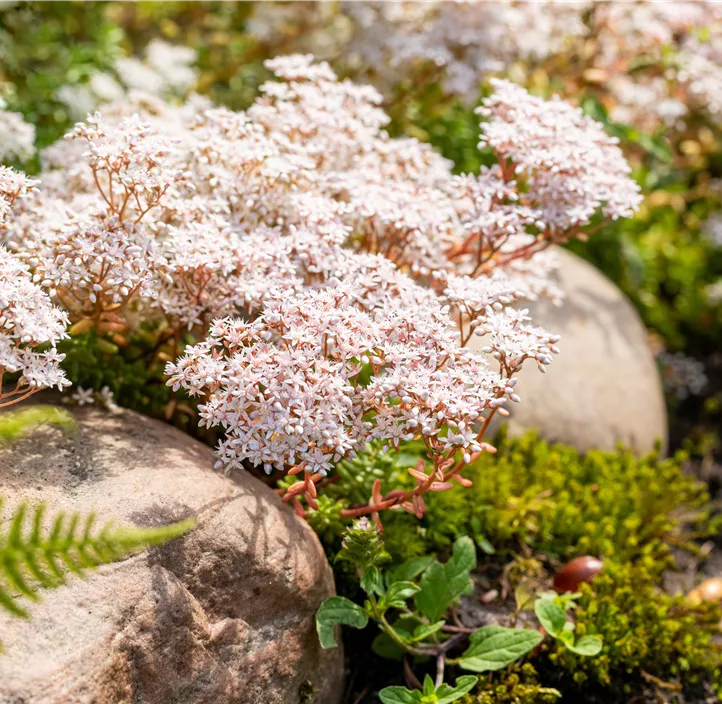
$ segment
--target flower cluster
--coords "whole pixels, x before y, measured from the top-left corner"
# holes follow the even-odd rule
[[[477,99],[480,87],[489,77],[513,76],[515,81],[533,80],[534,69],[541,67],[556,75],[561,61],[565,64],[564,83],[570,97],[592,89],[616,121],[652,130],[662,125],[682,127],[691,109],[701,108],[718,120],[720,75],[719,38],[722,27],[722,11],[718,3],[696,0],[657,3],[653,0],[607,1],[571,1],[547,0],[535,3],[497,0],[436,0],[421,2],[361,0],[313,10],[305,2],[257,3],[248,28],[265,47],[274,46],[310,51],[338,61],[354,74],[363,76],[390,96],[410,82],[416,85],[440,85],[445,92],[471,102]]]
[[[430,65],[443,70],[443,86],[446,91],[473,100],[477,97],[479,84],[487,74],[506,70],[509,65],[519,60],[538,61],[563,49],[570,37],[585,36],[587,29],[582,20],[582,13],[588,6],[588,2],[504,2],[491,0],[486,2],[344,2],[344,10],[354,21],[355,33],[350,47],[360,53],[374,72],[386,85],[398,82],[400,71],[411,71],[423,65]]]
[[[31,158],[35,152],[34,142],[35,138],[35,126],[25,121],[20,113],[6,110],[4,102],[0,98],[0,161],[25,161]]]
[[[183,388],[192,395],[207,394],[207,402],[199,407],[203,425],[222,425],[226,430],[218,466],[233,467],[246,460],[270,473],[274,467],[305,475],[304,482],[294,485],[305,492],[310,506],[315,506],[315,481],[327,474],[338,460],[353,454],[374,440],[383,440],[388,447],[398,448],[400,442],[422,437],[436,469],[434,474],[417,476],[417,489],[382,497],[381,502],[421,512],[421,496],[425,491],[446,489],[465,463],[488,446],[480,440],[489,417],[509,399],[517,401],[512,376],[528,358],[545,365],[556,337],[526,324],[523,313],[506,312],[503,320],[494,313],[484,320],[485,330],[493,332],[487,352],[500,363],[499,371],[492,370],[486,356],[460,346],[457,332],[449,327],[448,312],[429,292],[419,288],[414,306],[399,299],[394,307],[359,301],[359,287],[374,282],[360,278],[349,283],[331,282],[327,287],[269,301],[262,315],[250,323],[231,318],[215,321],[206,340],[190,349],[166,370],[174,389]],[[454,461],[457,453],[463,454],[460,465]],[[286,498],[299,499],[294,490]],[[407,280],[407,289],[417,285]]]
[[[66,336],[67,316],[63,311],[53,305],[47,293],[32,281],[28,267],[0,245],[0,407],[8,406],[29,396],[42,388],[55,387],[61,389],[70,385],[59,365],[65,357],[55,349],[56,343]],[[5,167],[0,167],[0,226],[16,199],[27,194],[28,187],[32,187],[22,175]],[[2,387],[6,375],[19,375],[13,388],[9,390]]]
[[[111,71],[93,71],[85,82],[64,85],[58,91],[58,99],[67,106],[70,114],[76,118],[81,118],[104,105],[132,97],[135,92],[161,97],[185,96],[196,82],[198,72],[194,65],[197,58],[197,52],[189,47],[169,44],[161,40],[155,39],[146,48],[144,57],[129,56],[117,58]]]
[[[630,168],[617,145],[618,140],[607,135],[599,124],[556,96],[548,101],[531,95],[522,88],[505,80],[495,80],[491,81],[494,92],[476,112],[490,119],[483,127],[480,145],[492,147],[501,164],[509,159],[514,165],[514,177],[524,176],[528,189],[528,197],[536,210],[537,222],[543,229],[562,230],[587,224],[598,210],[612,220],[631,216],[640,203],[639,188],[630,188]]]
[[[680,401],[687,399],[690,395],[695,396],[701,395],[708,383],[708,378],[705,372],[705,367],[703,363],[681,352],[674,353],[664,350],[657,356],[661,365],[663,383],[666,391]]]
[[[722,10],[718,9],[717,21],[707,26],[704,40],[697,35],[692,35],[684,42],[677,61],[678,65],[678,71],[677,78],[687,89],[693,100],[719,121],[722,115]]]
[[[167,366],[170,386],[201,398],[201,423],[226,430],[218,452],[221,467],[251,464],[304,476],[284,497],[299,507],[302,496],[313,507],[317,482],[339,461],[378,439],[392,449],[413,438],[423,439],[434,468],[429,475],[415,468],[415,489],[374,494],[368,506],[349,509],[359,515],[398,505],[420,516],[425,492],[448,489],[474,455],[490,448],[482,439],[490,418],[509,401],[518,401],[515,375],[528,359],[543,370],[556,350],[557,337],[530,324],[526,312],[509,307],[524,298],[558,294],[548,278],[555,265],[549,245],[579,234],[596,212],[606,219],[622,216],[637,206],[638,192],[616,147],[599,126],[559,100],[542,101],[505,82],[486,104],[482,142],[496,150],[499,163],[476,176],[454,176],[448,162],[414,139],[392,139],[383,128],[388,121],[376,89],[337,78],[328,65],[296,54],[267,62],[280,80],[264,83],[261,97],[244,113],[214,107],[197,97],[175,108],[150,95],[122,101],[78,124],[66,140],[44,151],[43,189],[20,202],[7,224],[6,240],[39,284],[67,310],[73,336],[90,330],[121,345],[142,326],[159,326],[173,359],[181,348],[181,330],[190,330],[198,342]],[[485,349],[475,353],[465,346],[471,334],[485,335]]]
[[[0,231],[2,230],[12,211],[12,207],[17,200],[26,196],[34,189],[37,183],[29,179],[23,174],[7,167],[0,166]]]

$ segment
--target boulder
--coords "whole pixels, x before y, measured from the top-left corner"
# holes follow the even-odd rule
[[[333,575],[314,532],[258,480],[243,472],[230,479],[213,471],[213,452],[177,429],[131,412],[80,408],[74,412],[79,425],[73,434],[43,427],[0,453],[0,477],[7,512],[22,500],[47,503],[49,516],[58,511],[95,511],[101,521],[109,519],[140,525],[162,525],[194,514],[199,526],[181,539],[87,574],[86,580],[71,576],[66,586],[42,593],[42,602],[29,604],[30,621],[0,615],[0,636],[5,651],[0,658],[0,701],[39,704],[312,704],[334,704],[340,700],[343,681],[342,649],[321,650],[315,628],[315,612],[322,601],[334,593]]]
[[[566,296],[560,307],[542,299],[527,305],[534,323],[560,335],[559,353],[544,375],[530,362],[519,375],[518,392],[522,403],[506,405],[511,414],[508,423],[510,433],[518,434],[535,427],[545,439],[571,445],[582,451],[593,449],[614,450],[620,442],[642,453],[653,449],[657,441],[661,441],[663,452],[667,442],[667,419],[662,385],[644,326],[632,305],[616,286],[589,263],[564,250],[558,250],[561,265],[558,274],[558,285]],[[478,349],[484,345],[483,338],[473,337],[470,346]],[[499,426],[502,419],[497,413],[491,428],[492,434]]]

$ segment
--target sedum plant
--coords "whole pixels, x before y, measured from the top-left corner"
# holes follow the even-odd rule
[[[166,414],[183,405],[183,395],[199,397],[198,424],[222,429],[218,467],[250,466],[303,478],[282,492],[300,513],[318,506],[317,489],[339,461],[352,458],[374,440],[397,452],[402,442],[421,440],[427,461],[408,468],[414,484],[382,491],[378,482],[358,504],[344,509],[346,517],[370,515],[378,522],[381,510],[397,507],[421,517],[425,510],[425,495],[468,484],[462,471],[475,457],[494,450],[483,438],[491,418],[519,399],[516,373],[530,363],[543,371],[558,350],[558,336],[532,325],[526,311],[511,304],[543,295],[560,296],[548,277],[556,265],[549,246],[592,233],[601,223],[629,216],[639,204],[639,190],[615,141],[598,124],[559,99],[544,101],[503,80],[482,107],[481,147],[493,154],[493,164],[476,176],[454,176],[448,163],[416,140],[389,138],[380,96],[374,89],[339,80],[326,63],[314,63],[311,56],[286,56],[266,63],[279,79],[263,85],[262,96],[244,113],[215,108],[197,97],[176,108],[151,95],[139,95],[89,117],[43,155],[42,189],[26,188],[8,201],[4,230],[10,258],[53,303],[53,314],[68,320],[69,349],[91,335],[110,355],[133,346],[138,336],[149,331],[156,339],[144,361],[150,370],[163,358],[172,394]],[[36,342],[56,345],[65,329]],[[39,353],[59,363],[64,359],[52,348]],[[22,179],[16,172],[5,170],[8,181]]]
[[[722,28],[722,15],[715,3],[688,1],[661,3],[638,0],[623,3],[609,2],[547,0],[531,4],[523,2],[388,2],[370,0],[338,4],[336,13],[310,13],[305,2],[256,3],[248,25],[249,32],[270,45],[288,46],[289,39],[313,51],[314,43],[354,75],[363,75],[388,95],[394,112],[408,111],[408,118],[449,105],[451,97],[470,103],[477,99],[479,86],[493,76],[512,75],[530,83],[541,80],[557,85],[573,98],[586,92],[596,94],[612,109],[615,121],[630,123],[640,130],[683,129],[701,110],[717,121],[722,111],[718,95],[720,81],[719,38]]]
[[[47,292],[33,281],[29,266],[0,246],[0,363],[0,409],[27,398],[42,388],[55,387],[61,389],[70,385],[60,365],[64,357],[56,348],[58,342],[67,336],[68,317],[65,312],[53,304]],[[0,166],[0,233],[2,233],[13,206],[17,199],[27,196],[36,184],[9,168]],[[4,385],[15,374],[15,386],[8,389]]]

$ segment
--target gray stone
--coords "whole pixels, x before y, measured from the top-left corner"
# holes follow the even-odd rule
[[[5,652],[0,658],[0,702],[34,704],[334,704],[340,700],[343,676],[342,649],[321,650],[315,630],[315,612],[322,601],[334,593],[333,576],[315,534],[260,481],[243,472],[231,479],[212,471],[213,451],[176,429],[128,411],[112,414],[98,409],[78,409],[78,429],[70,435],[45,427],[0,453],[0,476],[8,512],[22,499],[47,502],[49,516],[60,510],[96,511],[100,520],[114,519],[139,525],[163,524],[195,514],[199,527],[179,540],[93,572],[84,580],[73,577],[61,588],[43,593],[41,603],[29,604],[30,621],[0,615],[0,633]]]
[[[532,362],[520,373],[517,389],[522,403],[506,405],[511,413],[508,425],[513,435],[535,427],[545,439],[571,445],[582,451],[593,449],[614,450],[620,441],[641,453],[653,449],[656,441],[661,440],[663,451],[667,442],[667,419],[662,386],[644,326],[632,305],[613,283],[587,262],[564,250],[559,250],[561,265],[558,275],[558,283],[566,298],[560,307],[548,301],[538,301],[528,305],[534,323],[561,335],[560,352],[543,375]],[[471,347],[483,347],[483,340],[473,336]],[[491,428],[492,433],[498,427],[502,418],[497,414]]]

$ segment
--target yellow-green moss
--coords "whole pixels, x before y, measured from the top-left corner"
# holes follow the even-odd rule
[[[519,439],[496,437],[497,455],[486,454],[463,471],[474,484],[469,489],[459,486],[447,492],[427,495],[428,512],[421,521],[406,513],[387,511],[383,516],[386,548],[394,558],[403,559],[423,554],[443,552],[460,535],[472,535],[483,550],[518,551],[522,544],[555,559],[588,553],[622,562],[647,558],[662,566],[669,542],[693,548],[689,535],[712,534],[715,530],[704,507],[708,500],[705,485],[686,475],[681,466],[683,455],[664,460],[653,454],[638,459],[631,451],[579,453],[571,447],[548,444],[531,432]],[[343,524],[336,516],[339,507],[367,500],[374,478],[381,478],[383,489],[414,482],[406,470],[414,465],[422,451],[412,442],[397,456],[383,454],[375,447],[351,463],[340,463],[339,480],[323,489],[326,497],[321,513],[309,512],[309,521],[322,533],[329,547],[336,544]],[[687,518],[684,526],[678,517],[684,514]]]
[[[511,672],[504,671],[481,676],[477,688],[463,700],[463,704],[551,704],[558,701],[561,695],[559,691],[553,688],[545,687],[540,684],[534,667],[528,663]]]
[[[681,684],[685,689],[705,681],[718,691],[722,685],[722,652],[713,639],[720,634],[719,624],[722,617],[722,605],[706,603],[694,605],[683,596],[670,596],[657,587],[655,577],[647,566],[634,566],[609,563],[591,585],[583,584],[575,614],[577,635],[598,634],[602,636],[604,645],[601,655],[594,658],[579,657],[562,648],[550,654],[550,663],[565,672],[564,679],[587,688],[612,687],[620,691],[631,693],[638,689],[641,680],[665,682],[672,691]]]

